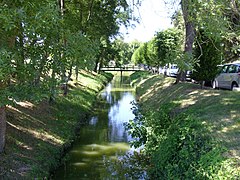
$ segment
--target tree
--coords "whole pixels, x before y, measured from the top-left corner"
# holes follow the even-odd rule
[[[130,62],[132,54],[131,55],[131,50],[129,44],[125,42],[121,39],[116,39],[112,44],[113,52],[113,56],[112,61],[113,59],[116,63],[116,64],[120,65],[127,64]]]
[[[0,25],[1,23],[0,32],[0,75],[1,79],[0,84],[0,92],[1,96],[0,111],[0,152],[2,152],[5,144],[6,118],[6,105],[23,100],[28,100],[26,99],[35,100],[40,99],[46,95],[46,90],[49,87],[44,83],[48,81],[47,74],[49,71],[49,63],[47,57],[49,54],[50,45],[46,42],[56,42],[49,39],[54,36],[53,32],[56,32],[57,25],[55,24],[58,19],[56,13],[55,4],[47,2],[47,0],[36,3],[30,3],[27,1],[22,2],[18,1],[3,1],[0,3],[1,7],[0,12]],[[40,77],[44,78],[40,83]]]
[[[169,63],[178,63],[179,59],[179,54],[181,51],[182,38],[181,31],[177,29],[173,28],[174,29],[166,29],[168,30],[158,32],[152,40],[148,42],[142,44],[133,54],[132,59],[135,64],[143,63],[150,66],[156,67],[160,66],[164,66]]]
[[[226,18],[229,23],[227,34],[224,37],[224,57],[226,62],[230,62],[239,59],[240,53],[240,27],[239,29],[240,23],[240,2],[236,0],[232,0],[229,2],[225,2],[225,7],[223,11],[224,11]]]
[[[179,59],[179,52],[180,54],[182,50],[181,48],[183,39],[182,41],[182,38],[181,31],[177,29],[173,28],[171,29],[166,29],[168,30],[158,32],[155,37],[155,45],[157,49],[158,60],[157,64],[163,66],[169,63],[177,63],[178,65]]]
[[[218,40],[227,33],[227,22],[225,17],[224,19],[224,13],[223,9],[224,5],[224,1],[209,1],[207,0],[199,1],[181,0],[181,7],[183,15],[184,22],[185,28],[185,39],[183,55],[183,59],[185,62],[185,64],[189,63],[194,62],[193,59],[194,58],[192,53],[193,49],[193,45],[196,35],[196,29],[204,27],[205,31],[205,35],[211,39]],[[185,80],[185,74],[183,69],[181,68],[178,76],[176,82],[177,83],[181,80]]]
[[[158,52],[158,47],[157,49],[155,38],[154,38],[148,42],[147,45],[147,52],[148,60],[147,64],[151,66],[155,67],[160,65],[158,59],[159,61]]]
[[[146,43],[142,43],[134,52],[132,57],[132,61],[136,64],[143,64],[150,65],[150,61],[148,60],[150,60],[148,54],[148,42],[144,42]]]
[[[139,64],[144,63],[143,60],[142,56],[141,55],[141,51],[142,47],[141,49],[142,44],[140,44],[140,45],[134,52],[131,58],[131,61],[135,64]]]
[[[184,21],[185,29],[185,35],[184,52],[183,50],[184,55],[183,58],[184,56],[187,60],[192,58],[192,52],[193,44],[195,36],[195,27],[193,19],[197,16],[196,15],[194,12],[194,10],[196,10],[191,8],[193,7],[190,0],[181,0],[181,7]],[[180,68],[180,70],[178,74],[176,79],[176,83],[177,83],[181,80],[185,81],[185,75],[184,71]]]
[[[217,75],[218,71],[217,65],[221,64],[222,56],[221,42],[214,41],[205,36],[204,31],[204,29],[199,31],[197,37],[197,41],[195,45],[194,54],[197,58],[198,56],[199,62],[194,65],[194,70],[192,76],[192,78],[200,82],[201,86],[202,88],[203,86],[204,81],[212,81],[215,77]]]

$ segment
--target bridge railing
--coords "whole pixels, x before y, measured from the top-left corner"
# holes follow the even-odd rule
[[[113,66],[105,66],[100,69],[103,71],[133,71],[144,70],[144,69],[138,66],[132,66],[126,65],[128,66],[119,66],[121,67]]]

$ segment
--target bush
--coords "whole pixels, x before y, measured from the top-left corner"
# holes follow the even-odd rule
[[[150,162],[147,171],[150,179],[213,179],[221,176],[224,179],[228,178],[233,179],[238,176],[231,171],[231,162],[226,162],[226,160],[223,156],[224,149],[218,145],[210,135],[209,131],[206,126],[197,119],[187,113],[182,113],[174,117],[170,116],[174,105],[172,104],[168,104],[162,105],[160,109],[155,112],[151,111],[141,115],[141,110],[137,104],[134,104],[133,111],[136,117],[136,118],[127,125],[129,131],[135,139],[132,143],[133,146],[138,147],[144,145],[143,153],[146,157],[150,157]]]
[[[185,114],[175,118],[173,122],[166,130],[165,135],[164,133],[161,140],[159,143],[158,148],[152,155],[152,161],[153,167],[150,171],[151,176],[155,178],[160,178],[165,179],[174,178],[183,179],[190,178],[198,176],[199,162],[201,157],[213,150],[213,143],[212,139],[208,135],[204,127],[195,119]]]

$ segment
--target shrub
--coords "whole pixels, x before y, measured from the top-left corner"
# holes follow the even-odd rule
[[[159,142],[158,148],[152,155],[152,160],[153,168],[149,170],[152,177],[164,179],[175,178],[182,179],[194,177],[198,176],[199,162],[202,156],[213,150],[213,145],[211,137],[207,133],[204,127],[195,119],[188,115],[185,114],[175,118],[173,122],[168,128],[162,138]]]
[[[192,76],[193,79],[203,82],[204,81],[212,81],[215,77],[219,71],[217,65],[221,64],[222,54],[220,50],[221,46],[220,47],[221,42],[219,41],[214,41],[208,38],[203,30],[200,30],[198,34],[197,42],[196,43],[194,51],[195,57],[198,58],[199,62],[194,66],[194,70]]]
[[[133,111],[136,117],[127,126],[128,130],[135,139],[131,144],[136,147],[144,146],[142,153],[147,157],[150,157],[149,165],[147,169],[148,175],[150,179],[214,179],[220,177],[224,179],[237,179],[240,174],[235,173],[232,162],[226,160],[223,156],[224,149],[216,143],[214,139],[210,135],[209,131],[205,125],[188,113],[182,113],[174,117],[170,116],[174,105],[172,104],[166,104],[161,106],[159,110],[146,112],[143,116],[138,105],[134,103]]]

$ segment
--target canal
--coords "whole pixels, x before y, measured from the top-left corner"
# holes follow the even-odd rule
[[[99,95],[94,111],[94,115],[89,119],[89,123],[80,130],[78,139],[74,142],[73,147],[65,157],[66,161],[54,174],[53,179],[59,180],[60,179],[107,179],[111,173],[106,165],[107,161],[115,159],[131,151],[128,141],[132,139],[125,129],[124,124],[134,117],[131,110],[131,102],[135,100],[135,89],[130,86],[130,81],[129,76],[123,76],[121,79],[120,76],[115,76],[114,78]]]

